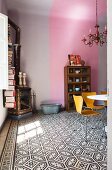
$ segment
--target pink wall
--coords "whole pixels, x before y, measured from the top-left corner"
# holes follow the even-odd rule
[[[98,50],[97,46],[89,47],[85,46],[81,40],[84,34],[87,35],[90,28],[94,28],[95,23],[89,20],[85,20],[86,16],[87,16],[84,9],[84,13],[78,14],[83,16],[85,18],[81,20],[82,19],[77,19],[78,15],[75,15],[74,19],[72,16],[71,16],[67,18],[63,17],[63,13],[60,13],[61,17],[56,17],[57,6],[58,4],[58,11],[59,9],[59,5],[61,9],[62,7],[59,0],[55,0],[50,19],[50,81],[51,89],[50,87],[51,97],[52,99],[61,103],[64,104],[64,67],[67,63],[68,59],[68,54],[78,54],[85,60],[86,64],[86,65],[90,65],[92,69],[92,82],[91,80],[92,86],[92,90],[93,90],[97,91],[98,75]],[[65,15],[68,11],[73,5],[74,4],[70,2],[65,0],[65,4],[63,4],[63,11]]]

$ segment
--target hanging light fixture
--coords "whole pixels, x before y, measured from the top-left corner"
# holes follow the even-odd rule
[[[95,42],[97,45],[103,46],[103,44],[107,42],[107,30],[106,25],[104,31],[102,32],[103,33],[99,32],[99,28],[97,16],[97,0],[96,1],[96,23],[95,27],[96,29],[96,33],[92,34],[91,31],[91,29],[89,30],[89,34],[87,39],[84,34],[84,38],[81,40],[83,41],[85,45],[89,45],[91,48]]]

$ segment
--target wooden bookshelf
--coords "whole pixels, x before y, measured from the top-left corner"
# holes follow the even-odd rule
[[[67,111],[73,110],[75,109],[74,106],[73,95],[81,95],[82,91],[83,92],[91,91],[91,67],[89,66],[65,66],[64,69],[64,95],[65,103],[65,107]]]

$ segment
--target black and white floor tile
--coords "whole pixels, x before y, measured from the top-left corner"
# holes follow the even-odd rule
[[[33,115],[32,117],[18,121],[12,121],[11,125],[5,146],[3,152],[1,159],[1,170],[61,170],[107,170],[107,141],[105,132],[104,127],[106,124],[106,111],[102,111],[100,115],[92,117],[87,117],[87,139],[85,136],[85,117],[77,113],[73,112],[67,113],[69,112],[61,112],[57,114],[43,115],[42,114],[38,115]]]

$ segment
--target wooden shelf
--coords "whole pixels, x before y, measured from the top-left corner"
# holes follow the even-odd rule
[[[12,20],[8,19],[9,24],[8,39],[9,40],[8,47],[10,52],[9,53],[10,56],[9,59],[11,58],[12,62],[10,62],[11,67],[13,67],[15,69],[13,75],[14,73],[14,77],[15,85],[14,83],[15,98],[15,102],[14,108],[10,107],[8,107],[8,111],[9,115],[21,116],[21,115],[32,111],[32,107],[31,100],[32,102],[31,93],[31,88],[27,86],[19,86],[19,75],[18,77],[20,70],[20,51],[21,47],[20,42],[20,29]]]
[[[73,110],[74,106],[73,95],[81,95],[83,91],[84,92],[87,91],[91,91],[91,67],[89,66],[65,66],[64,71],[64,93],[65,103],[65,107],[67,111],[72,110]]]

